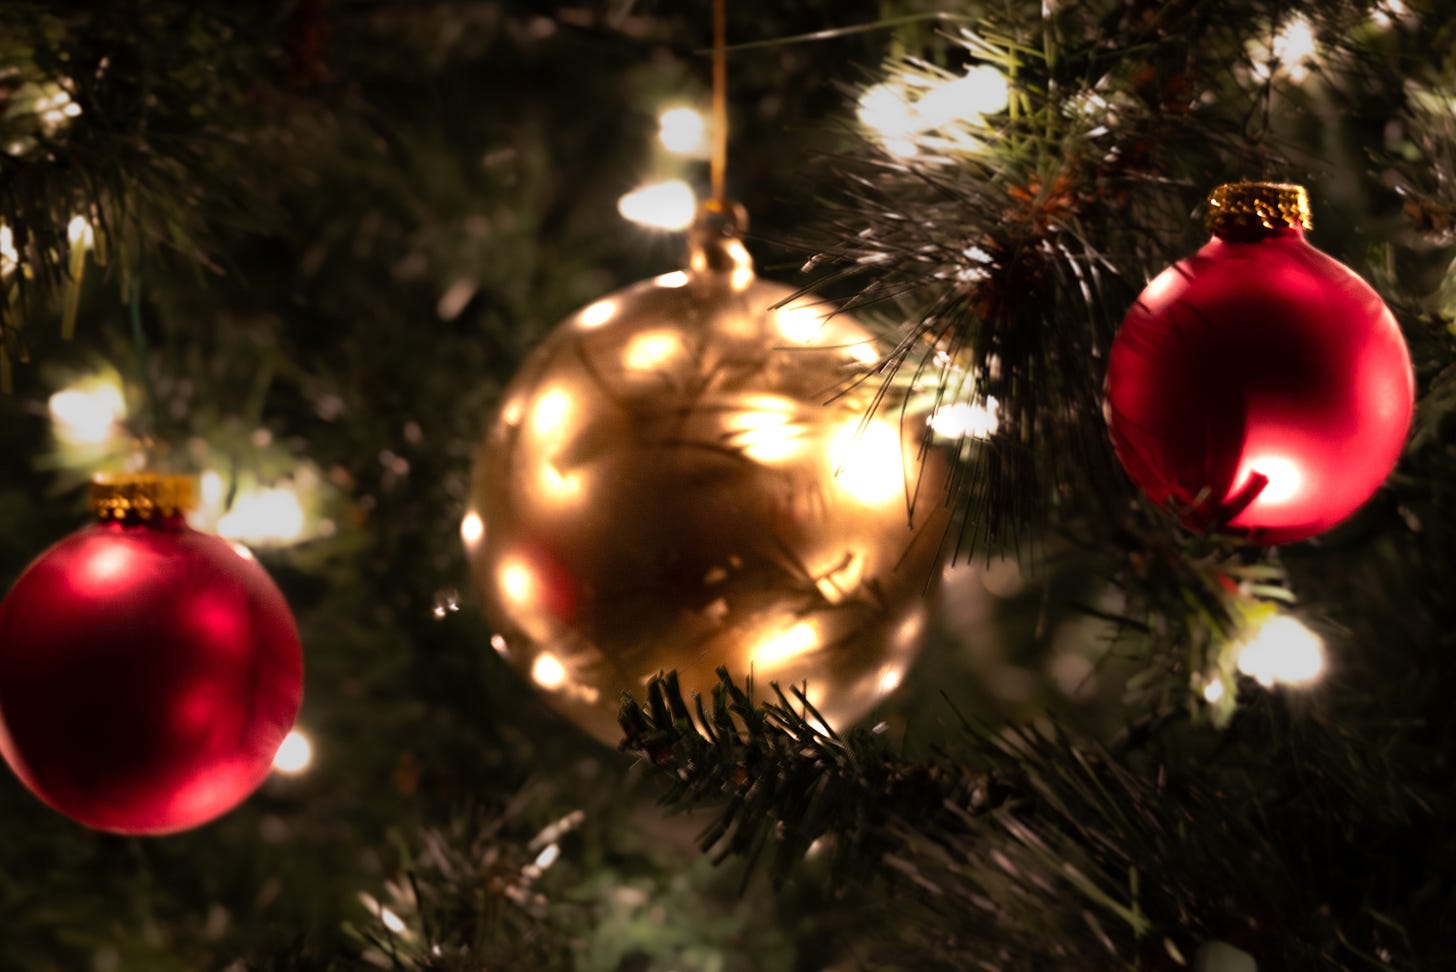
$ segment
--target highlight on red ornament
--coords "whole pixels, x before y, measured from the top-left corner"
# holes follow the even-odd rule
[[[140,474],[96,479],[92,499],[99,521],[60,541],[32,562],[0,604],[0,752],[24,785],[49,806],[87,827],[124,834],[163,834],[198,826],[232,809],[264,781],[292,725],[301,700],[302,660],[295,622],[281,593],[260,565],[223,538],[189,528],[183,516],[194,500],[191,478]]]
[[[1396,321],[1374,290],[1351,270],[1308,244],[1303,234],[1309,225],[1307,197],[1301,186],[1239,182],[1217,188],[1209,199],[1210,243],[1152,280],[1129,312],[1112,345],[1106,381],[1105,414],[1117,453],[1129,475],[1155,503],[1173,506],[1190,528],[1241,531],[1254,543],[1281,544],[1320,534],[1349,516],[1375,493],[1397,462],[1409,428],[1414,401],[1413,367]]]

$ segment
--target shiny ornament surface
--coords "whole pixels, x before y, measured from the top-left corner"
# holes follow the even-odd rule
[[[915,653],[927,592],[947,525],[944,464],[918,459],[920,421],[902,441],[898,403],[889,399],[866,421],[877,383],[852,380],[880,352],[860,324],[755,276],[743,244],[728,230],[719,235],[698,227],[688,269],[636,284],[581,309],[547,337],[506,391],[477,460],[462,535],[496,635],[492,643],[563,713],[607,743],[619,741],[616,714],[624,691],[642,700],[649,677],[675,668],[686,692],[710,692],[721,664],[740,679],[751,671],[760,687],[806,683],[808,696],[833,726],[845,727],[896,686]]]
[[[1394,317],[1371,287],[1350,269],[1306,243],[1302,188],[1269,184],[1236,184],[1215,190],[1209,218],[1215,237],[1195,254],[1163,272],[1149,284],[1127,316],[1111,348],[1106,384],[1106,416],[1118,455],[1130,476],[1155,503],[1172,503],[1189,526],[1244,530],[1254,543],[1278,544],[1310,537],[1347,518],[1377,490],[1396,463],[1411,422],[1414,388],[1411,360]]]
[[[0,751],[23,783],[52,808],[91,828],[127,834],[160,834],[197,826],[233,808],[263,781],[301,703],[302,666],[299,642],[290,609],[268,575],[243,549],[188,527],[179,512],[127,515],[85,528],[55,544],[27,568],[0,606]]]

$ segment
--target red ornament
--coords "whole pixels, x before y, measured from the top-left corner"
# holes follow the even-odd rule
[[[1395,319],[1371,287],[1348,268],[1307,244],[1308,210],[1304,189],[1296,186],[1244,182],[1218,187],[1210,197],[1210,243],[1152,280],[1129,313],[1109,352],[1105,412],[1116,450],[1128,473],[1156,504],[1172,503],[1194,529],[1215,526],[1245,531],[1253,542],[1275,545],[1314,536],[1346,518],[1376,491],[1398,460],[1411,420],[1414,382],[1410,358]]]
[[[0,752],[24,784],[49,806],[90,828],[128,834],[164,834],[200,825],[232,809],[261,783],[293,721],[301,700],[302,664],[298,635],[286,601],[266,573],[245,550],[187,526],[183,518],[193,482],[185,477],[136,476],[96,482],[92,498],[101,522],[76,532],[50,548],[27,568],[0,606]]]

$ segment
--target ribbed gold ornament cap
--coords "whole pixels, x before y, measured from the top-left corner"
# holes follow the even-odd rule
[[[196,486],[194,477],[183,475],[147,473],[128,473],[124,474],[97,474],[92,478],[91,505],[96,516],[103,520],[120,520],[131,518],[149,520],[155,517],[172,517],[190,512],[196,506]]]
[[[1209,231],[1218,236],[1256,236],[1271,230],[1290,228],[1310,229],[1312,225],[1308,196],[1304,187],[1294,184],[1259,182],[1238,182],[1219,185],[1209,194],[1206,224]]]

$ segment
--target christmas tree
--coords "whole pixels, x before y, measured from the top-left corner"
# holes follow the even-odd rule
[[[7,454],[0,653],[0,774],[0,970],[389,969],[433,970],[1440,969],[1456,968],[1456,722],[1445,694],[1456,685],[1456,393],[1456,8],[1442,0],[1139,0],[731,5],[717,50],[710,3],[51,2],[0,3],[0,432]],[[205,731],[246,764],[223,799],[122,808],[106,787]],[[163,566],[131,570],[104,546],[86,583],[54,547],[42,589],[26,565],[87,523],[92,476],[193,475],[195,500],[156,485],[100,488],[103,541],[141,537]],[[269,654],[273,675],[220,690],[228,658]],[[282,620],[290,611],[303,649],[298,705]],[[204,624],[190,606],[237,589],[227,608]],[[192,529],[239,546],[182,552]]]

